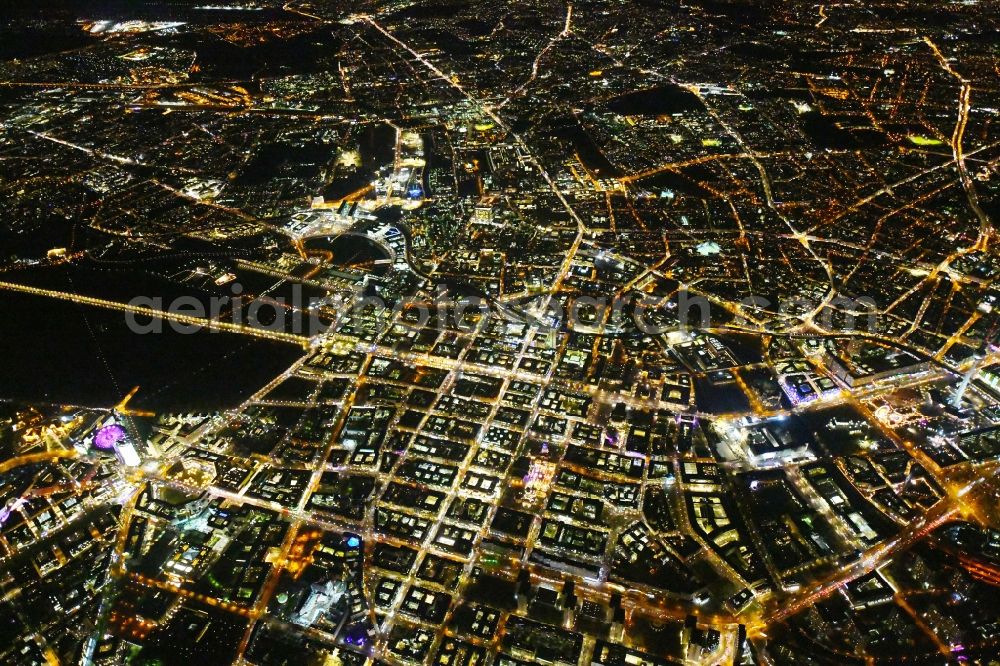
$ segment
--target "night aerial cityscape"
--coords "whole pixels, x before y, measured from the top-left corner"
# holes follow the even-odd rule
[[[7,0],[0,11],[0,633],[0,665],[551,666],[1000,664],[1000,1],[981,0]]]

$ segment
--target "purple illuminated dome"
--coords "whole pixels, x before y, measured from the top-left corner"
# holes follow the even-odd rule
[[[93,443],[96,448],[103,450],[109,450],[126,437],[126,433],[123,427],[118,424],[110,424],[100,429],[95,436]]]

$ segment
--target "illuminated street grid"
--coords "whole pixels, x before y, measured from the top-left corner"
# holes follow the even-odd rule
[[[1000,653],[1000,476],[1000,367],[997,356],[998,72],[995,2],[792,2],[593,0],[217,2],[212,6],[148,0],[78,15],[57,2],[22,9],[6,27],[0,75],[0,210],[3,221],[0,290],[12,331],[35,309],[40,326],[9,346],[0,423],[0,664],[787,664],[988,663]],[[165,339],[150,362],[150,338],[120,333],[125,320]],[[288,359],[286,370],[257,379],[265,359]],[[84,326],[83,347],[71,346],[66,322]],[[170,381],[145,378],[135,367],[177,372]]]

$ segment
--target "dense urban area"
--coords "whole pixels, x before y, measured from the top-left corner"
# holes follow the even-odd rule
[[[1000,176],[1000,4],[991,0],[120,0],[6,2],[0,27],[0,433],[0,664],[323,666],[997,664],[1000,656],[1000,352],[998,345]]]

